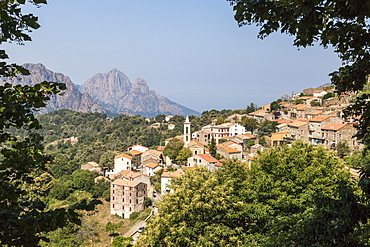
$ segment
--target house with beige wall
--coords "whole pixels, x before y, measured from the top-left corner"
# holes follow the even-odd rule
[[[141,182],[118,179],[111,183],[111,191],[110,210],[110,214],[114,215],[118,215],[124,218],[128,219],[133,212],[139,212],[145,209],[144,200],[147,195],[147,185]]]

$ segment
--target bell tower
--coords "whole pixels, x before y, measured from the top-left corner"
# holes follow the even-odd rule
[[[187,115],[184,125],[184,135],[183,140],[185,144],[186,147],[187,145],[191,140],[191,124],[189,120],[189,118]]]

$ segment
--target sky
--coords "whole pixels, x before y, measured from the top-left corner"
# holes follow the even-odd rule
[[[115,68],[125,73],[132,83],[138,77],[144,78],[151,89],[175,102],[200,112],[213,109],[243,109],[252,102],[260,106],[270,103],[284,94],[290,95],[309,87],[316,87],[330,82],[329,73],[334,71],[342,64],[331,48],[325,49],[318,46],[299,49],[293,46],[293,38],[284,34],[273,34],[263,40],[257,38],[258,28],[254,26],[239,27],[233,16],[233,9],[226,0],[139,0],[108,0],[102,1],[80,0],[48,0],[48,4],[37,8],[30,6],[24,10],[38,15],[41,28],[31,33],[32,41],[24,45],[2,44],[10,57],[9,62],[26,63],[42,63],[50,70],[68,75],[75,84],[82,84],[89,78],[98,73],[105,73]]]

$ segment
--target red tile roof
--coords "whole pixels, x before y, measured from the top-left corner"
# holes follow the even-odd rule
[[[207,162],[212,163],[216,163],[219,161],[210,155],[208,154],[199,154],[197,155],[206,161]]]
[[[335,124],[329,124],[322,128],[322,130],[329,130],[336,131],[346,126],[348,124],[333,123]]]
[[[132,157],[126,154],[122,154],[117,156],[113,159],[126,158],[130,160],[132,160]]]

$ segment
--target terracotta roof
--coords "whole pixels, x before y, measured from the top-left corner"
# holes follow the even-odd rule
[[[119,185],[131,187],[135,187],[141,183],[142,182],[132,181],[120,179],[118,179],[112,182],[113,185]]]
[[[303,97],[299,97],[298,99],[302,99],[305,100],[313,98],[315,96],[301,96]]]
[[[312,93],[320,93],[325,91],[323,90],[317,90]]]
[[[226,152],[231,153],[240,153],[242,152],[238,150],[230,147],[222,147]]]
[[[292,108],[298,108],[303,106],[307,106],[304,104],[298,104],[291,107]]]
[[[305,106],[297,108],[298,111],[302,111],[312,108],[308,106]]]
[[[296,127],[298,128],[308,124],[307,122],[297,121],[293,121],[295,122],[287,123],[288,126],[292,127]]]
[[[219,162],[219,163],[214,164],[215,166],[219,166],[219,167],[223,166],[223,164]]]
[[[188,147],[192,146],[193,145],[199,145],[203,147],[204,145],[200,142],[195,140],[191,140],[188,145]]]
[[[317,116],[309,120],[311,122],[321,122],[329,118],[334,117],[336,116]]]
[[[272,122],[276,122],[280,124],[282,123],[286,123],[290,122],[290,120],[284,119],[274,119],[276,120],[271,120]]]
[[[206,161],[207,162],[212,163],[216,163],[219,161],[210,155],[208,154],[199,154],[197,155]]]
[[[157,151],[163,151],[165,147],[166,146],[158,146]]]
[[[135,156],[135,155],[139,155],[143,153],[144,152],[141,152],[137,150],[134,150],[130,151],[131,154]]]
[[[132,160],[132,157],[126,154],[122,154],[117,156],[113,159],[118,159],[123,157],[128,159],[131,160]]]
[[[315,115],[323,113],[321,112],[323,111],[315,110],[309,113],[306,114],[308,115]]]
[[[154,163],[150,163],[148,164],[144,167],[148,167],[153,169],[159,166],[159,164]]]
[[[150,157],[144,160],[141,161],[144,162],[149,160],[153,160],[158,161],[159,159],[152,157]]]
[[[114,175],[114,177],[120,176],[120,175],[126,178],[135,178],[141,176],[145,176],[149,177],[147,175],[137,172],[130,170],[127,170],[120,172]]]
[[[179,169],[174,172],[163,172],[161,177],[173,178],[177,177],[181,177],[184,173],[185,172],[181,169]]]
[[[335,124],[329,124],[324,127],[320,128],[323,130],[329,130],[336,131],[346,126],[348,124],[333,123]]]

